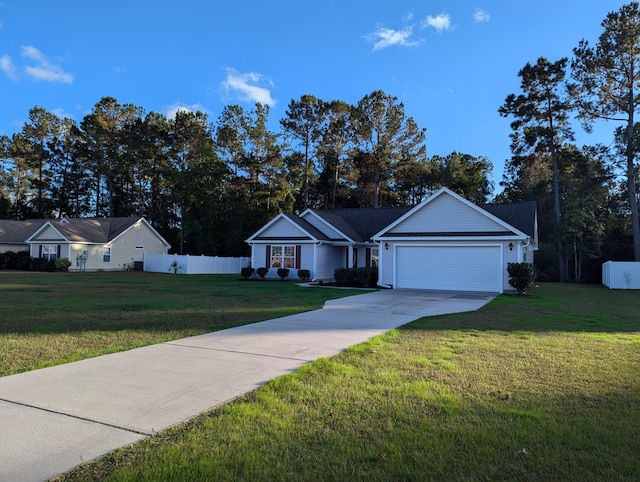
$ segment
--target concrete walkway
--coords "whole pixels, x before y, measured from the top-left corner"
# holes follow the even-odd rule
[[[29,481],[46,480],[99,456],[142,439],[257,388],[273,378],[295,371],[301,366],[322,357],[328,357],[389,330],[424,316],[476,310],[492,299],[495,294],[401,290],[384,290],[328,301],[322,309],[72,363],[0,378],[0,481]]]

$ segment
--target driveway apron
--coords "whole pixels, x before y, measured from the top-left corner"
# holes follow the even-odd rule
[[[36,481],[51,478],[99,456],[142,439],[257,388],[274,378],[295,371],[301,366],[319,358],[335,355],[349,347],[421,317],[476,310],[491,300],[496,294],[413,290],[384,290],[328,301],[322,309],[141,348],[0,378],[0,481]]]

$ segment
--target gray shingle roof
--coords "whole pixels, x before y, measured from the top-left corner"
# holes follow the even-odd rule
[[[12,220],[0,219],[0,244],[26,244],[25,241],[48,220],[40,219],[20,221]]]
[[[314,210],[312,211],[356,242],[366,242],[370,240],[372,236],[408,212],[413,207],[397,207],[395,208],[376,208],[342,209],[325,211],[321,210]]]
[[[23,243],[32,236],[47,222],[57,229],[65,238],[71,242],[97,243],[103,244],[112,240],[137,222],[141,218],[135,217],[117,217],[115,218],[70,218],[65,220],[57,219],[41,219],[20,221],[8,220],[0,220],[0,243],[7,244],[18,244]]]
[[[493,204],[478,205],[483,209],[517,229],[533,238],[535,236],[536,226],[537,206],[535,201],[528,202]]]
[[[414,207],[401,207],[397,208],[367,208],[330,210],[326,211],[313,209],[316,214],[356,242],[364,242],[369,241],[371,237],[385,228],[411,210]],[[487,204],[478,206],[486,211],[533,238],[536,230],[536,202],[528,202],[504,204]],[[464,235],[482,235],[487,233],[473,233],[465,232]],[[493,233],[494,234],[506,234],[504,233]],[[439,233],[431,233],[435,235]]]

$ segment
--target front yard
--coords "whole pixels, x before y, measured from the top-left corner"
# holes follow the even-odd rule
[[[478,312],[425,318],[354,347],[332,359],[323,359],[188,422],[78,468],[60,479],[65,480],[439,480],[463,481],[480,480],[558,481],[640,480],[640,316],[640,291],[610,291],[601,286],[542,284],[525,297],[502,295]],[[4,374],[107,350],[142,344],[281,314],[285,311],[318,307],[323,297],[348,294],[342,290],[300,288],[291,283],[236,283],[232,277],[187,277],[164,275],[101,274],[44,278],[29,274],[1,273],[0,282],[3,304],[0,338]],[[63,300],[58,285],[74,288],[75,297]],[[26,352],[24,363],[12,362]],[[17,345],[8,357],[5,348]]]
[[[41,273],[0,271],[0,376],[115,352],[319,308],[325,300],[350,295],[349,291],[305,288],[290,282],[248,282],[235,281],[241,276],[227,275],[203,275],[191,276],[133,272],[97,273]]]

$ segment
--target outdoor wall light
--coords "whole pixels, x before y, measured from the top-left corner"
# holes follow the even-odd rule
[[[514,246],[513,247],[513,243],[511,241],[508,246],[510,251],[512,251]]]
[[[386,251],[387,250],[389,249],[389,246],[387,242],[386,241],[384,245]]]

